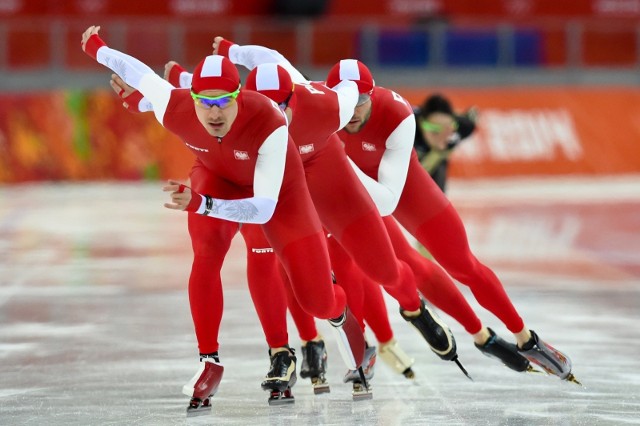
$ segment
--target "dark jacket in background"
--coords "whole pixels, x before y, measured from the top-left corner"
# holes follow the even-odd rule
[[[472,134],[476,127],[475,123],[466,113],[461,115],[454,115],[454,118],[457,123],[457,131],[452,135],[447,144],[447,148],[442,151],[433,150],[427,143],[422,134],[418,118],[420,114],[420,107],[413,107],[414,113],[417,125],[414,142],[414,147],[423,166],[443,192],[445,191],[448,165],[448,158],[452,151],[461,142]]]

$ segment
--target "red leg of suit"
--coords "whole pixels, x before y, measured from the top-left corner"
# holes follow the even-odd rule
[[[434,258],[453,278],[469,287],[479,303],[499,318],[511,332],[516,333],[523,329],[524,324],[497,277],[491,270],[476,259],[470,249],[464,227],[456,211],[446,197],[420,165],[414,152],[411,159],[406,184],[394,216],[417,240],[427,248]]]
[[[337,240],[364,273],[376,282],[381,284],[389,294],[396,299],[404,310],[417,310],[421,306],[413,275],[408,265],[397,259],[381,218],[372,200],[358,179],[349,163],[338,138],[334,135],[327,147],[304,162],[309,190],[315,206],[324,226]]]
[[[294,292],[302,308],[308,313],[319,318],[334,318],[341,315],[346,305],[346,295],[341,288],[332,284],[331,271],[326,240],[319,219],[316,214],[305,181],[291,177],[303,175],[302,165],[296,151],[290,149],[287,153],[287,165],[278,203],[271,220],[262,226],[265,236],[287,272]],[[220,269],[233,237],[238,228],[238,223],[220,220],[189,213],[189,230],[194,251],[194,261],[189,284],[190,306],[201,354],[219,350],[217,341],[222,312],[222,290],[220,276]],[[245,187],[233,185],[217,176],[196,160],[191,172],[191,185],[197,192],[225,199],[240,198],[250,196],[250,191]]]
[[[458,288],[448,275],[438,266],[420,254],[415,248],[411,246],[394,218],[389,216],[383,218],[398,257],[410,265],[416,279],[417,286],[425,298],[429,300],[432,304],[457,320],[471,335],[480,331],[482,324]]]
[[[384,226],[375,206],[355,175],[340,145],[340,141],[336,139],[321,151],[305,157],[304,165],[308,186],[315,206],[323,223],[336,238],[330,238],[332,268],[338,278],[338,283],[347,293],[350,309],[363,327],[363,280],[358,268],[364,268],[370,276],[387,283],[385,288],[406,310],[418,310],[420,303],[413,276],[408,265],[397,260]],[[294,299],[288,304],[302,340],[311,340],[317,333],[314,320],[304,313]],[[350,249],[348,255],[340,244]],[[264,298],[255,303],[265,303]],[[386,310],[383,317],[388,321]],[[358,262],[358,267],[354,263],[352,258]],[[341,240],[339,245],[334,239]]]
[[[189,282],[189,301],[200,353],[211,353],[219,350],[218,335],[223,309],[223,293],[220,272],[223,262],[232,240],[238,229],[238,223],[198,215],[194,213],[188,213],[188,227],[194,253],[194,257]],[[221,197],[238,198],[238,188],[218,178],[196,160],[192,168],[190,178],[192,187],[199,192]]]
[[[372,281],[367,277],[363,275],[364,311],[364,320],[376,337],[378,342],[385,343],[391,340],[394,336],[389,320],[389,315],[382,291],[380,285]]]
[[[244,224],[240,230],[247,246],[247,277],[249,290],[268,345],[272,348],[282,347],[288,344],[288,334],[286,325],[287,297],[278,259],[263,233],[261,226],[252,224]]]
[[[312,316],[323,319],[335,318],[341,315],[346,305],[346,296],[341,288],[332,284],[331,269],[326,241],[323,230],[304,180],[287,179],[287,173],[297,173],[296,176],[303,176],[304,172],[299,154],[291,148],[287,153],[287,167],[277,206],[272,218],[262,226],[265,235],[277,255],[289,278],[293,292],[302,309]]]
[[[332,235],[327,239],[330,256],[334,274],[338,285],[343,288],[347,296],[347,301],[349,308],[360,324],[361,328],[364,330],[363,314],[364,304],[364,290],[362,286],[363,279],[362,273],[341,245],[336,240]]]
[[[304,341],[310,341],[316,338],[319,334],[316,325],[315,318],[302,310],[296,299],[289,282],[285,278],[285,288],[287,295],[287,300],[290,313],[298,331],[300,339]]]
[[[380,285],[369,278],[355,264],[343,247],[331,236],[328,240],[331,260],[338,284],[345,288],[349,307],[364,329],[364,322],[366,321],[379,342],[387,342],[393,338],[393,333],[389,321],[388,312]]]
[[[238,227],[236,223],[210,218],[192,213],[188,213],[188,226],[192,241],[194,257],[189,283],[189,301],[200,353],[212,353],[219,350],[218,335],[223,309],[223,294],[220,273],[223,261]]]
[[[268,345],[272,348],[285,346],[288,342],[286,311],[288,307],[298,330],[300,338],[307,341],[316,338],[318,334],[315,323],[315,319],[301,308],[295,297],[286,273],[275,255],[260,226],[244,224],[241,228],[241,232],[246,242],[248,255],[247,262],[247,274],[250,293],[264,332]]]

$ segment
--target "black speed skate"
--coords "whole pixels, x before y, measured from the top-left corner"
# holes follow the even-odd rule
[[[482,345],[475,344],[476,348],[480,350],[482,353],[491,358],[497,359],[503,363],[506,367],[518,372],[531,372],[536,370],[531,365],[528,359],[522,355],[515,344],[507,342],[496,334],[491,328],[487,328],[490,334],[490,338]]]
[[[330,393],[330,388],[325,376],[327,367],[327,354],[324,341],[320,340],[318,341],[308,341],[305,345],[301,347],[302,359],[300,374],[301,378],[310,378],[313,386],[314,394]]]
[[[581,385],[572,373],[572,363],[568,356],[564,354],[550,345],[542,341],[534,331],[530,329],[531,338],[522,348],[518,348],[519,352],[532,363],[540,367],[550,375],[554,375],[563,380],[575,383]]]
[[[471,377],[458,359],[457,350],[455,339],[448,326],[424,304],[424,300],[421,300],[420,314],[416,317],[406,316],[402,308],[400,308],[400,313],[403,318],[414,326],[420,333],[430,346],[431,350],[443,360],[455,362],[461,370],[472,381]]]
[[[278,352],[272,355],[269,350],[271,364],[268,372],[261,386],[263,390],[270,391],[270,396],[268,401],[269,405],[279,405],[290,404],[295,402],[291,389],[295,384],[297,379],[296,374],[296,359],[293,349],[287,348],[287,350]]]
[[[188,417],[211,413],[211,405],[210,400],[216,392],[220,383],[223,374],[224,368],[220,363],[217,352],[210,354],[201,354],[200,359],[201,366],[199,370],[189,382],[183,386],[183,393],[191,398],[187,411]]]
[[[455,339],[447,325],[426,306],[423,300],[421,300],[420,314],[416,317],[408,317],[401,308],[400,311],[402,317],[416,328],[427,342],[434,353],[444,360],[452,360],[456,355],[456,344]]]
[[[365,350],[364,360],[361,368],[357,370],[349,370],[342,379],[345,384],[351,382],[353,385],[352,395],[354,400],[372,399],[372,389],[369,382],[374,376],[374,370],[376,359],[376,347],[367,347]]]

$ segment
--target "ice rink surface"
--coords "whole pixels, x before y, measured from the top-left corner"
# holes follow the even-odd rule
[[[186,290],[191,254],[184,213],[163,209],[162,183],[128,184],[44,184],[0,187],[0,425],[495,425],[621,425],[640,423],[640,176],[587,179],[451,181],[448,193],[465,221],[474,253],[498,274],[527,325],[572,358],[575,374],[584,387],[542,375],[515,373],[481,354],[458,323],[442,314],[456,336],[460,358],[476,381],[468,381],[453,363],[439,360],[413,329],[400,318],[395,301],[387,299],[390,318],[401,347],[415,359],[416,380],[409,381],[379,361],[373,381],[373,400],[353,402],[350,387],[341,382],[345,371],[327,323],[318,324],[328,343],[330,394],[314,396],[308,381],[300,378],[294,389],[295,405],[271,408],[260,383],[269,366],[266,344],[246,289],[244,244],[240,238],[235,239],[223,271],[225,302],[220,355],[226,371],[209,416],[186,419],[187,398],[180,391],[199,367]],[[483,321],[511,341],[506,329],[462,288]],[[290,321],[290,344],[297,349],[300,341]]]

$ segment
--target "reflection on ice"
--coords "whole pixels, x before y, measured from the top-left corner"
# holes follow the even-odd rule
[[[199,361],[185,292],[191,254],[183,215],[162,209],[161,184],[105,185],[32,186],[0,188],[0,199],[14,201],[0,204],[0,423],[68,425],[105,424],[174,425],[178,424],[377,425],[605,425],[640,424],[640,329],[636,326],[640,309],[639,193],[626,190],[626,183],[607,182],[606,201],[585,197],[594,186],[572,182],[564,199],[556,195],[563,182],[549,185],[522,184],[520,192],[494,185],[451,185],[451,195],[467,225],[471,243],[479,257],[495,268],[528,325],[550,343],[569,354],[584,388],[543,375],[514,373],[481,354],[459,324],[442,314],[456,336],[459,356],[476,382],[468,381],[453,364],[439,360],[398,314],[396,301],[386,299],[397,340],[415,361],[416,380],[409,381],[380,361],[376,367],[372,400],[352,402],[351,386],[341,382],[345,372],[328,325],[319,321],[320,332],[328,339],[330,394],[314,395],[308,380],[299,378],[293,390],[297,402],[291,407],[270,407],[260,383],[269,366],[266,344],[246,289],[243,243],[236,239],[224,269],[225,311],[220,338],[220,358],[226,369],[210,416],[186,420],[187,398],[181,394],[182,385],[194,374]],[[499,321],[476,304],[465,286],[461,288],[482,320],[505,338],[510,336]],[[289,324],[290,345],[301,346],[293,322]],[[88,194],[98,194],[91,203],[86,202]],[[41,205],[47,205],[47,215],[42,215]]]

